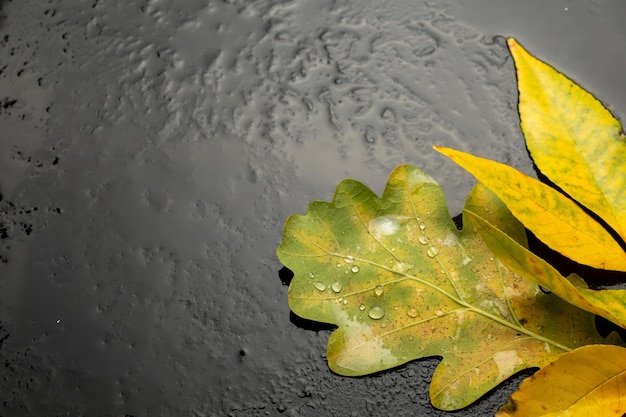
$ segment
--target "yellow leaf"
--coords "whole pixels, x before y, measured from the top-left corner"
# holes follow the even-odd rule
[[[540,370],[521,384],[518,391],[512,394],[508,402],[497,412],[496,417],[622,417],[626,412],[626,349],[617,346],[603,345],[591,345],[582,347],[560,356],[557,360]]]
[[[447,148],[435,146],[436,150],[447,156],[468,171],[495,193],[507,206],[518,220],[548,246],[575,261],[596,268],[622,271],[626,271],[626,254],[608,231],[569,198],[545,184],[506,165]]]
[[[521,276],[549,290],[562,299],[582,309],[604,317],[621,327],[626,328],[626,290],[590,290],[581,278],[574,274],[565,279],[556,269],[508,236],[502,231],[479,216],[466,210],[464,212],[476,227],[486,244],[507,268]]]
[[[598,215],[626,241],[626,140],[621,125],[603,105],[589,93],[547,64],[533,57],[514,39],[509,38],[508,44],[516,66],[518,82],[521,126],[530,153],[539,170],[574,199]]]

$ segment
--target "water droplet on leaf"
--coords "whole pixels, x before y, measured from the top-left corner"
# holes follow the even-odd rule
[[[337,293],[341,291],[342,289],[342,285],[339,281],[335,282],[331,285],[331,289],[335,292]]]
[[[385,236],[389,236],[395,234],[400,229],[401,225],[407,221],[408,217],[403,216],[391,215],[387,215],[379,217],[373,219],[368,222],[368,230],[373,234],[375,238],[380,239]]]
[[[354,265],[351,269],[351,270],[353,273],[357,273],[361,270],[360,269],[357,265]]]
[[[438,254],[438,250],[433,246],[431,246],[427,251],[427,255],[432,258],[436,256]]]
[[[382,295],[384,291],[382,286],[381,285],[378,285],[374,288],[374,292],[376,296],[380,296]]]
[[[382,318],[383,317],[385,313],[383,308],[377,305],[373,305],[368,311],[368,316],[373,319],[377,320]]]
[[[411,309],[407,310],[407,315],[412,318],[417,317],[418,313],[418,311],[414,308],[409,308]]]
[[[324,291],[326,288],[325,284],[321,282],[318,282],[314,283],[315,288],[320,291]]]
[[[419,243],[422,244],[426,244],[430,241],[429,240],[426,236],[422,235],[420,235],[418,239]]]

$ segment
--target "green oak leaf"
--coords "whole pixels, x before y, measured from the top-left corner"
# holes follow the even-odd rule
[[[303,318],[338,325],[329,340],[327,354],[328,366],[339,375],[360,376],[388,369],[419,358],[438,356],[442,359],[433,376],[430,388],[431,402],[440,409],[453,410],[467,406],[516,372],[529,367],[543,367],[563,353],[586,344],[607,342],[596,333],[593,315],[539,290],[538,286],[512,273],[492,254],[470,221],[459,232],[450,217],[442,190],[432,178],[414,167],[405,165],[395,168],[381,198],[355,179],[339,183],[332,202],[315,201],[310,204],[306,215],[291,215],[287,221],[277,254],[282,263],[295,273],[287,293],[290,309]],[[508,233],[521,244],[526,244],[523,229],[497,198],[483,186],[478,185],[469,196],[466,207]]]

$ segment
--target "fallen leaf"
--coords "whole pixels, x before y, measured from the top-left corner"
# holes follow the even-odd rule
[[[509,38],[508,44],[516,66],[519,92],[519,108],[522,130],[530,153],[539,170],[574,199],[599,216],[626,241],[626,234],[626,140],[622,127],[612,114],[593,96],[554,68],[530,55],[515,39]]]
[[[579,417],[583,416],[606,417],[622,417],[626,412],[626,348],[608,345],[592,345],[582,347],[563,355],[521,383],[520,387],[498,411],[495,417]]]
[[[601,316],[626,329],[626,290],[593,290],[588,288],[584,280],[575,274],[564,278],[554,267],[518,243],[504,232],[489,223],[480,216],[468,211],[463,212],[476,227],[485,242],[492,252],[496,254],[500,260],[507,268],[521,276],[549,290],[562,299],[580,308]]]
[[[287,221],[277,254],[282,263],[295,273],[288,291],[289,305],[293,312],[304,318],[338,325],[328,341],[327,360],[331,369],[341,375],[360,376],[388,369],[418,358],[438,356],[443,358],[433,376],[430,389],[431,401],[439,409],[454,410],[467,406],[502,381],[522,369],[547,365],[563,353],[583,345],[603,341],[594,328],[594,316],[561,300],[553,294],[545,294],[530,282],[508,271],[487,247],[471,223],[467,221],[462,232],[457,230],[449,215],[442,190],[433,179],[416,168],[406,165],[394,169],[381,199],[358,181],[346,180],[340,183],[331,202],[316,201],[310,204],[306,215],[291,215]],[[484,187],[477,187],[470,195],[467,205],[478,209],[480,215],[493,218],[494,223],[515,225],[516,221]],[[520,237],[523,232],[518,224],[516,233]]]
[[[497,195],[518,219],[542,241],[552,249],[579,263],[601,269],[626,271],[626,254],[607,230],[569,198],[547,185],[509,166],[493,161],[448,148],[436,146],[434,148],[468,171]]]
[[[522,224],[512,214],[501,199],[482,183],[477,183],[473,188],[465,203],[463,210],[470,212],[474,215],[484,219],[489,219],[490,224],[495,226],[513,240],[524,248],[528,247],[526,232]]]

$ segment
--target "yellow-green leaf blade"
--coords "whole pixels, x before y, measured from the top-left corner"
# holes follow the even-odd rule
[[[495,417],[578,417],[582,416],[621,417],[626,413],[626,349],[617,346],[605,345],[592,345],[583,347],[562,355],[554,362],[540,370],[521,384],[517,392],[513,393],[508,402],[500,408]]]
[[[465,213],[474,224],[488,246],[508,268],[523,277],[551,291],[562,299],[580,308],[601,316],[626,329],[626,290],[603,290],[595,291],[587,288],[583,280],[574,275],[567,278],[563,277],[555,268],[533,253],[513,240],[503,232],[472,212],[465,211]]]
[[[550,66],[529,54],[519,43],[510,37],[508,43],[517,71],[521,127],[525,137],[527,146],[536,165],[545,175],[573,198],[605,220],[626,241],[626,164],[626,140],[621,125],[605,107],[596,98]]]
[[[522,224],[513,215],[503,202],[487,187],[481,182],[476,183],[468,197],[464,206],[464,210],[480,217],[486,220],[522,246],[528,248],[527,236]]]
[[[448,157],[468,171],[495,193],[507,206],[516,217],[543,242],[553,249],[579,263],[602,269],[626,271],[626,253],[605,229],[574,202],[554,189],[506,165],[448,148],[436,147],[434,148]]]
[[[470,223],[460,233],[450,218],[442,191],[432,178],[412,166],[400,166],[392,173],[381,199],[362,184],[349,180],[340,183],[331,202],[313,202],[304,216],[291,216],[285,226],[283,241],[277,251],[278,258],[295,273],[288,292],[290,309],[301,317],[336,324],[338,328],[329,339],[327,357],[330,368],[339,374],[353,376],[369,374],[394,367],[415,359],[432,356],[443,357],[431,381],[431,400],[436,407],[449,410],[461,408],[471,403],[505,379],[522,369],[546,365],[561,354],[578,346],[602,341],[595,329],[593,315],[574,307],[555,296],[542,293],[537,286],[507,270],[493,255]],[[489,213],[491,202],[486,194],[468,200],[483,203]],[[499,219],[506,223],[506,216],[495,207]]]

